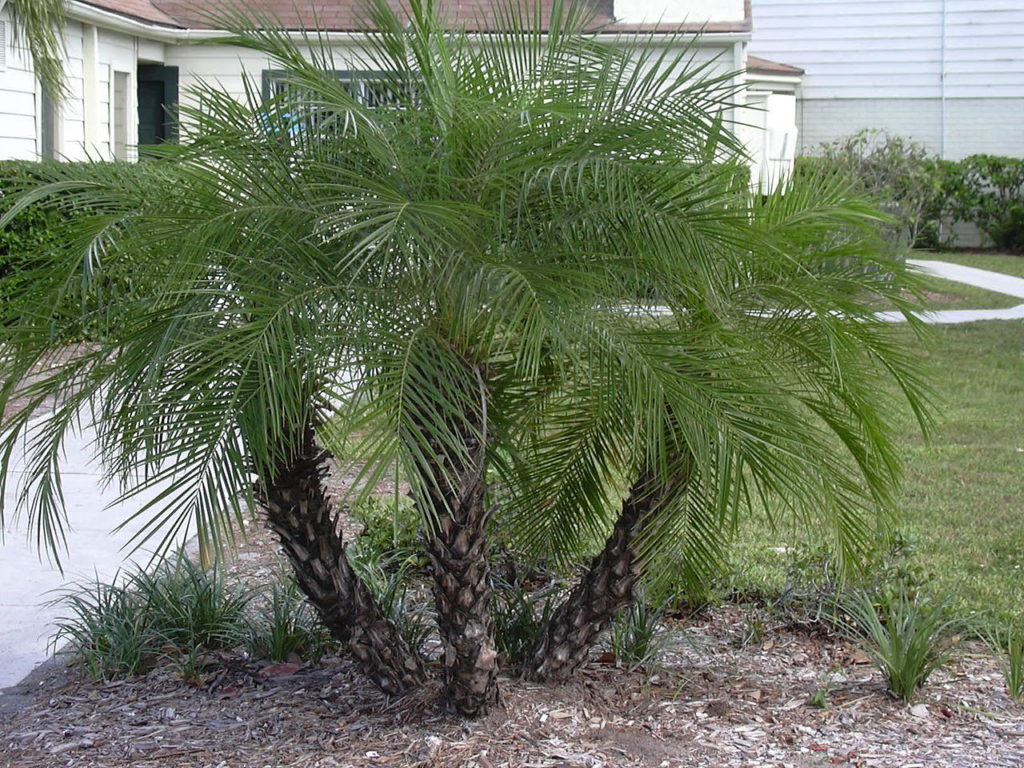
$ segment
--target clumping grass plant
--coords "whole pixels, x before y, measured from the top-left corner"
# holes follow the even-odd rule
[[[1011,626],[1001,631],[993,632],[986,636],[986,641],[998,661],[1006,683],[1009,695],[1016,701],[1024,703],[1024,626]]]
[[[329,643],[329,638],[320,625],[311,607],[302,597],[294,580],[283,583],[276,581],[272,584],[269,603],[252,615],[246,624],[243,642],[248,652],[254,657],[268,659],[274,662],[285,662],[297,656],[304,658],[319,658]]]
[[[630,669],[638,669],[650,667],[666,649],[669,643],[669,635],[661,625],[664,618],[664,612],[651,606],[645,599],[641,598],[618,616],[612,626],[611,643],[616,662]]]
[[[206,651],[232,646],[242,638],[246,625],[246,610],[252,594],[240,589],[227,587],[218,568],[204,569],[180,552],[175,558],[164,560],[151,570],[140,567],[119,574],[109,583],[96,579],[75,584],[60,594],[55,602],[64,606],[67,612],[57,620],[57,630],[52,641],[55,648],[67,642],[69,651],[81,659],[91,676],[101,679],[140,674],[165,655],[179,659],[184,676],[194,677],[199,660]]]
[[[890,693],[906,701],[912,701],[918,690],[935,670],[944,665],[951,658],[951,644],[948,634],[953,624],[943,603],[936,602],[904,588],[883,594],[882,600],[878,601],[877,596],[865,591],[855,591],[841,601],[841,611],[853,621],[853,631],[864,641],[866,650],[885,677]]]

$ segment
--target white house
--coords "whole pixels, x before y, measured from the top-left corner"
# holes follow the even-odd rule
[[[221,36],[192,0],[70,0],[64,34],[70,95],[58,105],[38,86],[27,51],[13,44],[8,16],[0,10],[0,159],[134,159],[136,146],[174,139],[173,108],[197,81],[216,82],[230,94],[243,97],[246,78],[266,90],[273,86],[273,69],[264,55],[226,45],[193,45]],[[750,0],[592,0],[600,35],[611,38],[640,34],[697,33],[699,57],[725,72],[735,72],[749,109],[737,111],[740,129],[756,165],[755,175],[767,189],[792,165],[796,142],[794,91],[800,80],[800,70],[759,60],[748,63],[746,51],[751,38]],[[344,61],[347,52],[358,49],[364,37],[357,0],[250,0],[245,6],[273,15],[288,29],[324,27],[338,59]],[[456,23],[479,29],[492,0],[450,0],[447,11]],[[203,5],[211,8],[224,0],[207,0]]]
[[[757,31],[750,48],[757,56],[778,57],[807,71],[799,90],[798,123],[803,151],[864,128],[878,128],[918,140],[948,160],[978,153],[1024,156],[1024,0],[753,0],[753,20]]]

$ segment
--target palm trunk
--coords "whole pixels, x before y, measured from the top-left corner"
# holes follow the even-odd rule
[[[438,625],[443,648],[444,679],[448,708],[468,717],[483,716],[498,699],[497,673],[499,668],[490,598],[488,551],[485,532],[487,513],[484,502],[487,436],[486,395],[480,374],[481,396],[478,410],[453,428],[464,448],[457,456],[449,455],[434,444],[430,459],[420,469],[433,523],[426,538],[426,550],[431,564]]]
[[[646,474],[632,486],[628,496],[622,503],[620,514],[601,553],[595,557],[575,588],[556,611],[528,661],[525,674],[529,679],[540,682],[561,682],[567,680],[587,659],[596,640],[620,611],[633,603],[639,571],[634,544],[641,527],[663,496],[662,489],[654,487],[650,474]]]
[[[327,498],[323,482],[328,454],[316,447],[312,428],[306,427],[301,454],[289,464],[280,468],[263,493],[269,526],[277,534],[292,565],[299,585],[333,636],[346,645],[365,672],[383,692],[399,696],[425,683],[426,675],[420,659],[385,615],[367,587],[354,571],[347,558],[346,547]]]

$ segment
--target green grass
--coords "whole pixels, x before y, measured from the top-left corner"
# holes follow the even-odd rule
[[[939,400],[936,429],[930,441],[923,440],[908,413],[900,418],[900,440],[906,450],[907,474],[900,511],[902,528],[916,544],[915,562],[934,576],[934,587],[960,616],[989,616],[1004,621],[1024,618],[1024,323],[1017,321],[994,321],[936,328],[936,345],[930,356],[935,366],[935,387]],[[807,525],[787,524],[773,530],[763,516],[753,519],[739,531],[732,584],[742,591],[770,596],[781,592],[792,557],[771,548],[793,549],[818,544]]]
[[[1024,303],[1024,299],[933,276],[922,278],[923,298],[922,304],[925,308],[937,310],[954,309],[993,309],[1011,307]]]
[[[935,259],[977,268],[989,270],[1024,278],[1024,256],[991,252],[955,251],[953,252],[922,252],[914,254],[915,258],[926,259]]]

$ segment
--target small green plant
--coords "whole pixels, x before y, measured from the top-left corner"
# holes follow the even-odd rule
[[[837,670],[833,668],[828,671],[823,679],[821,687],[814,692],[808,699],[808,705],[818,709],[826,710],[829,709],[830,703],[829,698],[833,688],[833,677]]]
[[[907,701],[911,701],[930,675],[949,660],[951,645],[946,636],[952,624],[944,606],[906,588],[885,594],[881,601],[876,601],[877,596],[862,590],[853,593],[841,601],[840,611],[851,620],[854,630],[865,642],[867,651],[886,679],[890,692]]]
[[[527,662],[550,619],[554,601],[548,592],[532,593],[521,580],[515,579],[511,582],[495,577],[493,581],[494,597],[492,612],[495,624],[495,641],[498,649],[503,655],[508,666],[517,669]]]
[[[998,661],[1004,677],[1009,694],[1015,701],[1024,702],[1024,626],[1006,628],[1000,632],[996,632],[986,635],[986,641]]]
[[[663,611],[651,607],[641,594],[629,609],[619,614],[612,626],[611,638],[612,648],[617,662],[631,669],[645,668],[653,665],[668,645],[668,635],[659,629],[664,616]]]
[[[78,582],[62,593],[55,602],[64,606],[67,612],[56,620],[57,631],[51,640],[51,646],[58,651],[66,642],[74,654],[81,660],[89,674],[98,680],[140,674],[150,666],[156,656],[152,641],[151,618],[141,607],[138,598],[124,583],[117,583],[115,576],[115,583],[104,583],[97,578],[88,582]]]
[[[51,641],[55,648],[66,641],[92,676],[101,679],[140,674],[163,656],[175,659],[185,677],[194,677],[201,669],[196,665],[206,651],[234,644],[242,635],[249,596],[240,590],[227,589],[217,569],[203,569],[180,552],[175,559],[162,561],[152,572],[141,568],[116,575],[111,584],[96,580],[76,584],[59,594],[55,602],[66,607],[68,613],[57,620],[57,632]]]
[[[347,551],[351,565],[376,599],[385,615],[395,626],[410,648],[417,652],[421,650],[431,632],[430,622],[426,619],[426,606],[414,600],[421,570],[418,555],[400,550],[384,555],[374,551],[374,547],[354,546]]]
[[[140,569],[133,576],[130,586],[136,592],[151,620],[151,631],[171,647],[186,650],[202,647],[212,649],[230,645],[238,640],[246,622],[245,612],[252,594],[240,589],[226,587],[220,568],[202,568],[182,552],[174,558],[164,561],[151,572]]]
[[[303,599],[295,582],[291,580],[284,584],[273,582],[270,602],[248,620],[243,644],[253,657],[269,659],[274,662],[283,662],[294,656],[320,658],[330,639],[319,625],[308,602]]]
[[[410,498],[404,497],[387,498],[368,497],[360,503],[349,508],[348,514],[363,527],[352,546],[360,560],[376,560],[393,566],[420,552],[422,548],[419,536],[419,518]]]

